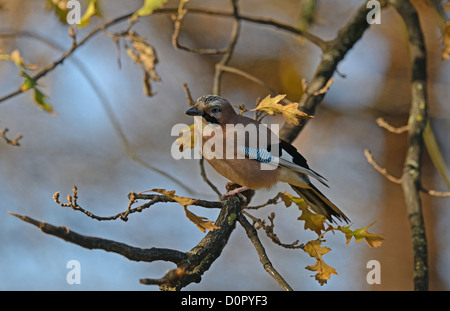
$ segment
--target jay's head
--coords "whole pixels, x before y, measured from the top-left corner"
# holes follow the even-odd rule
[[[219,96],[213,95],[204,95],[198,99],[193,107],[186,111],[186,115],[197,116],[202,116],[207,122],[217,124],[224,124],[231,123],[232,119],[236,114],[236,113],[230,103],[225,99]]]

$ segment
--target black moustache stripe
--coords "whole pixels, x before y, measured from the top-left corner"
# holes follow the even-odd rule
[[[214,117],[213,117],[208,114],[204,112],[202,115],[202,116],[207,122],[215,124],[219,124],[218,120]]]

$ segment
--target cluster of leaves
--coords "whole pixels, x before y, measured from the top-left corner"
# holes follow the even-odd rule
[[[147,96],[153,96],[151,85],[151,81],[155,81],[160,82],[161,80],[159,76],[155,71],[155,67],[158,62],[155,50],[151,45],[147,43],[145,38],[139,36],[136,32],[130,30],[124,34],[120,34],[120,36],[115,35],[114,39],[117,43],[120,37],[127,39],[132,45],[125,44],[125,48],[129,57],[139,66],[140,66],[144,73],[144,91]]]
[[[37,86],[37,81],[31,76],[29,72],[37,69],[37,65],[27,64],[25,63],[18,50],[14,50],[11,54],[0,54],[0,59],[11,61],[20,69],[19,75],[23,77],[24,80],[20,87],[21,91],[25,92],[29,90],[34,90],[34,101],[38,106],[40,108],[52,114],[55,114],[55,112],[44,94]]]
[[[301,212],[301,214],[298,218],[298,220],[304,221],[304,229],[313,231],[318,235],[317,239],[309,241],[304,245],[303,250],[316,260],[315,264],[311,266],[307,266],[306,269],[316,272],[315,278],[321,285],[325,284],[332,274],[338,275],[337,274],[336,270],[325,263],[323,256],[328,253],[331,249],[327,247],[321,246],[324,242],[324,235],[329,232],[333,231],[342,232],[345,236],[347,245],[353,237],[358,242],[365,240],[370,247],[377,247],[381,246],[383,239],[380,235],[369,233],[367,230],[372,224],[360,229],[351,230],[350,226],[337,226],[327,223],[325,216],[313,212],[308,206],[304,200],[283,192],[280,197],[288,208],[292,203],[296,204]]]
[[[290,207],[293,203],[298,207],[301,213],[297,220],[304,221],[304,229],[313,231],[317,234],[317,238],[309,241],[305,244],[301,244],[297,241],[291,244],[282,244],[273,232],[275,215],[273,212],[269,217],[270,225],[265,225],[265,221],[260,221],[261,225],[256,228],[265,228],[266,233],[270,233],[272,240],[283,247],[294,248],[302,248],[305,252],[316,260],[315,264],[307,266],[305,268],[316,273],[314,278],[322,285],[326,284],[332,274],[337,275],[336,269],[325,263],[323,256],[332,250],[329,247],[323,246],[325,235],[330,232],[340,232],[344,234],[347,244],[354,238],[355,241],[360,242],[364,240],[371,247],[377,247],[381,246],[383,239],[380,235],[369,233],[367,230],[372,224],[360,229],[350,229],[351,225],[347,226],[337,226],[327,223],[326,217],[312,211],[304,200],[282,191],[279,195],[286,207]],[[183,206],[187,218],[196,225],[198,229],[204,232],[208,229],[212,231],[220,228],[204,217],[196,215],[187,209],[187,206],[194,204],[198,199],[177,196],[174,191],[170,191],[163,189],[153,189],[147,191],[160,193],[169,197],[178,203]]]

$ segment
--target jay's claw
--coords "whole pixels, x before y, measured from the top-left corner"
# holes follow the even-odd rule
[[[231,196],[237,195],[243,202],[245,205],[247,202],[247,198],[241,193],[244,191],[249,190],[249,188],[247,187],[240,187],[229,191],[222,196],[222,200],[223,200],[228,197]]]

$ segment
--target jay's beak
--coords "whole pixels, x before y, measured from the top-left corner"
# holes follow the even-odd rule
[[[185,112],[187,115],[194,116],[202,116],[203,114],[203,112],[196,109],[198,108],[195,107],[193,107],[189,109]]]

